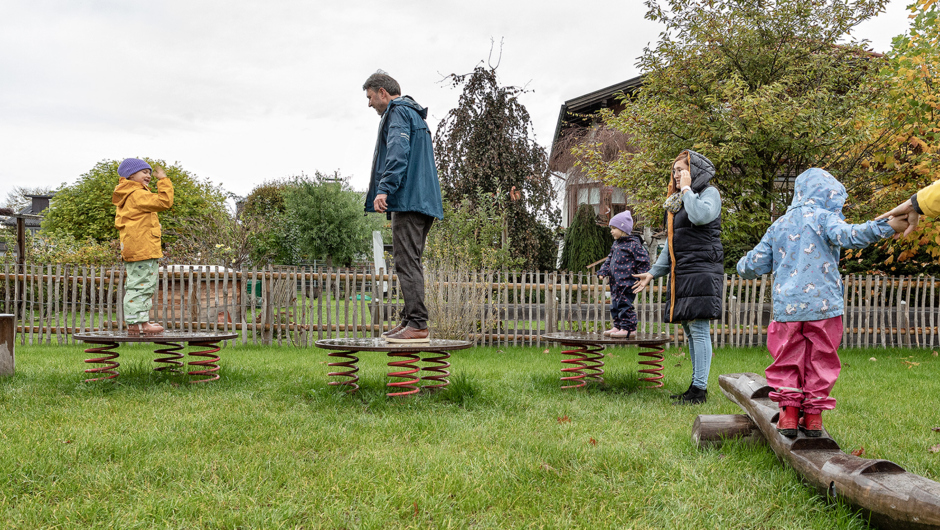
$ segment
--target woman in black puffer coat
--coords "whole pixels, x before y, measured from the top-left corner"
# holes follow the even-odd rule
[[[681,323],[688,342],[693,368],[692,382],[685,393],[671,396],[683,404],[705,403],[707,396],[707,383],[712,354],[709,320],[721,318],[724,251],[720,240],[721,228],[721,198],[717,189],[709,184],[715,176],[715,167],[704,155],[686,149],[674,161],[668,188],[668,197],[664,205],[666,211],[667,245],[648,273],[636,275],[639,280],[634,287],[634,292],[642,291],[654,277],[669,276],[663,317],[665,322]]]

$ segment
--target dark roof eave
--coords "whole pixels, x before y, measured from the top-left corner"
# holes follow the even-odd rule
[[[558,140],[565,116],[569,110],[574,112],[602,101],[620,92],[630,92],[641,86],[645,76],[641,75],[607,87],[566,101],[561,105],[552,142],[552,152],[554,151],[554,147]]]
[[[571,110],[576,112],[581,108],[587,107],[609,98],[611,96],[620,92],[627,92],[642,85],[644,76],[641,75],[596,91],[565,101],[564,106]]]

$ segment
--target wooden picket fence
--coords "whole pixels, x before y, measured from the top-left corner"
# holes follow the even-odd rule
[[[294,268],[283,267],[244,271],[194,266],[162,266],[151,318],[169,329],[235,331],[239,337],[230,343],[311,346],[317,339],[375,337],[396,324],[403,303],[397,276],[358,270]],[[564,272],[431,271],[427,275],[426,296],[435,332],[481,344],[541,345],[543,333],[562,331],[597,331],[609,328],[609,287],[594,275]],[[123,321],[124,269],[55,264],[0,267],[0,312],[15,314],[20,344],[72,344],[75,331],[121,330]],[[892,277],[851,275],[843,278],[845,286],[844,346],[934,348],[938,332],[936,280],[931,277]],[[761,346],[766,343],[766,329],[772,317],[769,276],[750,281],[731,274],[724,283],[722,319],[712,322],[713,344],[717,347]],[[672,334],[675,347],[684,342],[681,326],[662,323],[664,281],[660,277],[634,301],[641,331]]]

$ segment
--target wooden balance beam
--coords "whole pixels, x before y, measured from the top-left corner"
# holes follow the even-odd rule
[[[723,393],[746,412],[749,421],[734,415],[698,416],[693,429],[692,441],[699,445],[714,445],[723,439],[757,437],[753,430],[757,429],[779,458],[795,469],[805,482],[830,499],[837,499],[862,511],[873,526],[885,529],[940,529],[940,483],[908,472],[896,464],[887,460],[862,458],[842,452],[836,442],[824,430],[822,438],[808,438],[801,432],[793,439],[782,436],[775,430],[779,407],[767,397],[772,389],[763,377],[753,373],[719,375],[719,386]]]

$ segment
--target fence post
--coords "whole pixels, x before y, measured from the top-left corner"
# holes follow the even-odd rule
[[[15,316],[12,314],[0,314],[0,376],[13,375],[15,366],[14,346],[15,330]]]

